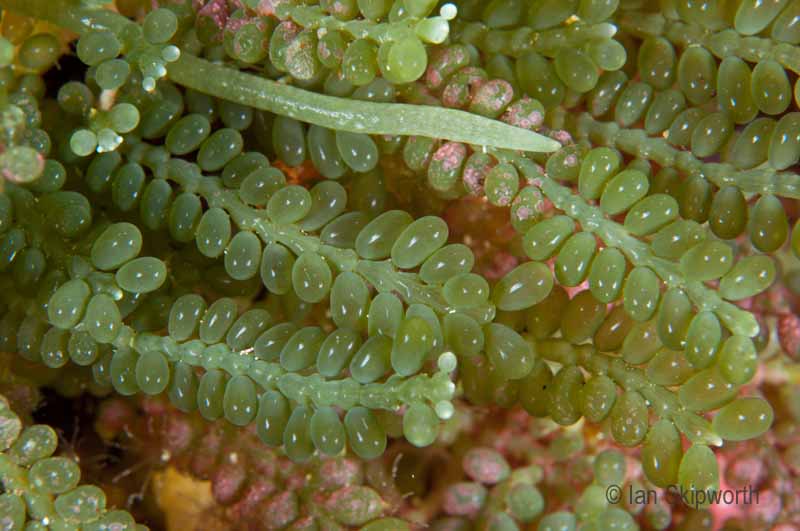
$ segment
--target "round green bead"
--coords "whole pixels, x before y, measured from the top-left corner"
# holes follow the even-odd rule
[[[434,253],[423,262],[419,271],[419,277],[425,282],[429,284],[442,284],[454,276],[471,271],[474,264],[474,256],[470,248],[463,244],[458,243],[446,245]]]
[[[307,139],[310,157],[313,164],[323,176],[329,179],[337,179],[343,176],[347,169],[345,163],[339,154],[334,132],[329,129],[314,125],[309,128]]]
[[[172,154],[180,156],[188,154],[198,149],[208,137],[211,132],[211,126],[207,117],[200,114],[190,114],[183,117],[171,126],[165,138],[165,146]]]
[[[295,261],[295,257],[287,248],[280,244],[276,243],[270,243],[263,251],[261,259],[260,276],[263,283],[270,292],[279,295],[283,295],[289,292],[292,286],[292,272]]]
[[[342,68],[345,78],[352,84],[357,86],[366,85],[374,79],[377,72],[377,53],[376,46],[366,39],[356,39],[350,43],[345,52],[342,61]]]
[[[697,175],[693,175],[686,179],[681,185],[678,198],[679,199],[680,215],[684,218],[700,223],[704,223],[708,218],[712,196],[712,185],[703,176]]]
[[[742,233],[747,225],[748,217],[747,203],[741,191],[735,186],[729,185],[719,190],[715,195],[712,201],[709,214],[709,224],[714,234],[723,239],[732,239]]]
[[[346,431],[351,450],[361,459],[370,460],[379,457],[384,453],[387,443],[386,433],[370,410],[360,406],[356,406],[348,410],[345,416],[344,421]]]
[[[394,42],[388,42],[381,46],[378,55],[378,63],[385,78],[394,84],[405,84],[418,80],[423,74],[427,66],[427,55],[424,44],[417,36],[410,36]]]
[[[605,450],[596,456],[593,464],[594,476],[595,482],[602,486],[619,485],[623,483],[626,469],[625,456],[621,452],[614,450]]]
[[[700,369],[706,368],[714,362],[722,337],[722,331],[719,320],[713,312],[707,311],[702,311],[693,318],[687,332],[686,345],[686,359],[690,362],[693,367]]]
[[[722,408],[712,420],[712,427],[719,436],[728,441],[742,441],[756,438],[762,435],[771,427],[774,417],[773,410],[769,402],[759,397],[743,397],[735,400]]]
[[[489,293],[489,286],[486,280],[482,276],[472,273],[463,273],[450,278],[444,285],[442,293],[447,304],[457,308],[468,308],[484,305],[488,299]]]
[[[516,380],[524,377],[532,370],[535,359],[535,354],[532,347],[525,339],[512,329],[502,324],[492,323],[485,327],[484,331],[485,337],[485,347],[487,355],[492,364],[497,371],[499,376],[505,380]]]
[[[782,65],[773,59],[763,59],[757,63],[753,70],[751,78],[751,90],[754,102],[761,112],[771,115],[783,114],[791,102],[792,94],[790,82]]]
[[[630,128],[643,117],[653,98],[654,91],[652,86],[646,83],[633,81],[628,83],[622,91],[616,104],[614,111],[614,121],[621,127]]]
[[[598,69],[588,54],[577,48],[565,47],[559,51],[555,57],[554,64],[557,75],[568,88],[579,93],[584,93],[589,91],[597,85],[599,73]]]
[[[344,272],[337,276],[332,286],[330,300],[331,316],[335,324],[340,327],[350,328],[354,330],[365,328],[368,309],[370,301],[368,287],[359,275],[352,272]]]
[[[231,350],[241,352],[253,346],[258,336],[269,327],[272,321],[271,316],[267,310],[257,308],[253,308],[243,313],[230,328],[226,334],[225,341]]]
[[[772,195],[762,195],[752,209],[750,223],[750,238],[754,246],[759,250],[766,253],[772,253],[782,246],[788,236],[789,228],[787,217],[783,205],[779,199]]]
[[[538,261],[543,261],[553,256],[570,235],[574,233],[575,229],[574,221],[570,217],[562,215],[558,215],[540,222],[535,225],[526,232],[523,238],[523,249],[526,255],[533,260]]]
[[[604,190],[600,199],[600,206],[603,211],[610,215],[615,215],[626,211],[646,195],[649,188],[649,180],[645,174],[637,170],[624,170],[616,175],[609,181]]]
[[[67,346],[70,358],[76,364],[82,366],[87,366],[93,364],[97,359],[99,355],[99,348],[97,342],[85,331],[73,332],[70,337]]]
[[[54,505],[57,513],[63,518],[84,523],[88,523],[94,521],[105,511],[106,499],[105,493],[98,487],[91,485],[83,485],[61,495],[56,498]]]
[[[93,338],[100,343],[111,343],[116,337],[122,325],[122,321],[118,307],[114,300],[106,294],[96,294],[89,300],[83,322],[86,324],[86,329]]]
[[[737,32],[742,35],[754,35],[767,28],[783,9],[787,2],[780,1],[759,2],[755,1],[741,2],[736,10],[733,25]]]
[[[363,173],[371,170],[375,168],[378,162],[378,150],[376,144],[369,135],[358,133],[354,133],[336,130],[335,135],[337,148],[342,160],[354,171]]]
[[[63,457],[48,457],[33,464],[28,472],[28,479],[33,487],[40,492],[50,494],[60,494],[68,491],[76,487],[80,479],[81,472],[79,467],[73,460]]]
[[[224,395],[226,387],[226,379],[225,374],[220,370],[216,369],[212,369],[205,372],[200,379],[199,386],[197,392],[197,404],[199,412],[204,419],[211,421],[216,420],[222,417],[224,413],[223,404]]]
[[[316,409],[311,417],[310,424],[310,435],[316,449],[323,454],[331,456],[340,454],[344,448],[346,439],[345,429],[338,415],[334,409],[326,406]]]
[[[280,355],[280,361],[281,365],[285,370],[294,372],[299,371],[308,367],[315,362],[321,345],[326,336],[320,327],[314,326],[307,326],[298,330],[290,337],[281,350]]]
[[[526,412],[535,417],[544,417],[548,415],[549,399],[548,389],[553,378],[552,372],[548,365],[543,360],[539,359],[534,364],[532,369],[525,378],[519,381],[520,385],[520,389],[519,398],[520,404]]]
[[[685,346],[685,339],[689,325],[693,317],[691,303],[685,292],[677,288],[670,288],[663,296],[658,315],[657,322],[659,336],[663,344],[669,348],[676,350],[682,350]]]
[[[660,282],[657,276],[650,268],[640,266],[634,268],[630,273],[626,279],[623,293],[624,301],[624,306],[629,315],[636,321],[647,321],[654,313],[658,305],[660,294]]]
[[[311,412],[305,406],[296,406],[289,417],[283,435],[283,440],[284,452],[292,461],[300,463],[307,461],[314,454],[314,446],[310,434],[310,424]]]
[[[250,205],[258,206],[262,206],[266,205],[271,197],[279,190],[285,186],[286,182],[285,175],[278,168],[259,168],[249,173],[244,179],[239,189],[239,196],[241,200]],[[331,220],[325,218],[324,209],[320,205],[318,214],[316,216],[310,215],[302,224],[303,228],[309,230],[316,230],[320,228],[312,224],[322,219],[324,224]],[[313,195],[313,190],[317,188],[312,189],[312,200],[316,202],[317,196]],[[318,184],[323,190],[328,187],[321,187],[325,182]]]
[[[676,56],[675,51],[670,41],[663,37],[650,37],[644,40],[638,51],[638,69],[642,81],[649,84],[659,91],[671,87],[675,80],[676,74]]]
[[[623,341],[622,350],[623,359],[628,363],[636,365],[648,362],[655,354],[662,345],[658,336],[655,320],[636,323]]]
[[[678,215],[679,211],[678,205],[675,199],[671,196],[664,194],[654,194],[643,199],[634,205],[628,212],[624,221],[624,227],[633,234],[637,236],[642,236],[653,233],[675,219]]]
[[[561,329],[564,339],[574,344],[579,344],[593,336],[602,324],[606,316],[606,305],[594,298],[589,290],[584,290],[574,296],[565,307],[561,322]]]
[[[551,61],[535,52],[529,52],[517,59],[515,73],[520,86],[526,94],[539,101],[547,108],[553,108],[561,104],[565,95],[565,86],[556,73]]]
[[[525,522],[532,522],[543,512],[545,505],[544,498],[539,490],[533,485],[526,483],[519,483],[511,487],[506,497],[506,502],[512,515],[518,520]]]
[[[403,318],[403,304],[397,296],[391,293],[378,293],[370,305],[368,316],[368,330],[370,336],[380,334],[390,337],[395,337],[397,328],[398,328]]]
[[[198,223],[195,237],[198,250],[205,256],[212,258],[219,257],[225,250],[231,238],[232,229],[229,216],[224,210],[218,207],[212,207],[205,212]]]
[[[492,291],[492,300],[498,309],[505,311],[515,311],[531,307],[545,299],[553,287],[553,278],[550,270],[544,263],[532,261],[523,263],[506,274],[494,287]]]
[[[81,319],[90,297],[91,291],[87,283],[82,280],[75,279],[67,282],[60,287],[51,297],[48,302],[47,309],[49,322],[53,325],[63,329],[70,329],[77,325]]]
[[[196,333],[202,317],[205,313],[206,309],[206,304],[204,300],[201,296],[194,294],[188,294],[178,298],[173,304],[170,310],[168,325],[168,332],[171,337],[177,341],[183,341],[190,338]]]
[[[261,246],[261,240],[253,232],[247,231],[239,231],[231,240],[225,251],[224,263],[226,272],[235,280],[246,280],[252,278],[258,273],[262,251]]]
[[[502,163],[493,167],[486,176],[484,182],[484,191],[486,196],[490,203],[496,206],[509,206],[519,190],[519,178],[518,173],[515,167],[509,163]]]
[[[55,64],[61,53],[61,45],[58,39],[54,34],[48,33],[38,33],[29,37],[23,42],[18,51],[17,56],[19,63],[26,68],[33,70],[40,73],[46,71]]]
[[[483,349],[485,338],[480,326],[475,320],[464,314],[456,312],[445,315],[443,319],[443,331],[445,343],[457,356],[466,357],[477,355]]]
[[[720,371],[727,381],[733,384],[740,385],[749,382],[755,374],[758,367],[758,359],[756,349],[752,340],[748,337],[736,335],[732,335],[725,340],[720,350],[718,365]]]
[[[559,370],[547,388],[547,412],[554,422],[564,426],[572,425],[581,418],[580,402],[581,389],[584,385],[584,379],[581,370],[575,366],[565,366]]]
[[[257,403],[258,398],[255,384],[247,375],[235,375],[228,382],[225,388],[223,399],[223,407],[225,419],[237,426],[245,426],[251,422],[256,416],[258,404]]]
[[[615,440],[622,445],[630,447],[640,444],[647,434],[649,424],[647,404],[639,392],[632,391],[626,391],[617,398],[610,414],[611,431]]]
[[[658,421],[650,428],[642,448],[641,457],[642,467],[647,479],[655,485],[663,488],[676,483],[678,476],[678,471],[682,455],[682,447],[680,434],[672,422],[663,419]]]
[[[223,128],[217,130],[201,143],[197,156],[197,163],[203,171],[210,172],[215,172],[220,170],[228,163],[241,153],[243,146],[243,140],[241,134],[234,129],[228,128]]]
[[[96,267],[102,270],[114,270],[126,262],[136,257],[142,248],[142,235],[138,228],[131,223],[121,222],[110,226],[95,240],[91,250],[91,260]]]
[[[614,248],[608,247],[601,250],[592,262],[589,271],[588,281],[591,292],[599,301],[608,303],[616,300],[621,292],[626,271],[627,264],[624,255],[618,250]]]
[[[618,305],[613,308],[596,332],[593,339],[596,349],[602,352],[618,352],[622,345],[627,335],[634,325],[634,321],[630,318],[622,305]]]
[[[128,348],[115,350],[110,362],[109,373],[110,379],[115,391],[124,396],[129,396],[140,392],[135,374],[135,370],[138,358],[134,351]]]
[[[680,258],[681,271],[691,280],[705,281],[716,279],[721,277],[729,271],[733,265],[733,252],[730,246],[722,242],[714,240],[708,240],[693,247]]]
[[[433,443],[437,438],[439,431],[439,419],[433,409],[428,405],[421,403],[414,403],[407,409],[403,415],[403,436],[413,445],[419,447],[426,447]]]
[[[776,269],[773,258],[763,255],[754,255],[741,258],[727,274],[720,279],[719,291],[721,296],[726,299],[736,301],[751,297],[767,289],[775,279]]]
[[[299,256],[292,266],[291,275],[293,289],[299,298],[305,302],[314,303],[318,302],[325,298],[330,290],[332,281],[332,274],[330,268],[323,258],[318,254],[310,251],[306,251]]]
[[[198,380],[193,367],[186,363],[182,362],[177,362],[174,367],[169,385],[168,395],[172,404],[181,411],[188,412],[194,411],[198,406],[197,398],[198,384]]]
[[[213,303],[205,312],[200,323],[199,332],[199,336],[202,341],[207,344],[211,344],[219,342],[225,335],[233,323],[237,316],[237,306],[235,300],[228,298],[220,298]]]
[[[699,158],[705,158],[719,152],[731,136],[734,129],[734,125],[728,114],[723,112],[716,112],[708,115],[701,119],[693,131],[691,137],[691,149],[693,154]]]
[[[753,100],[751,89],[751,72],[749,66],[741,59],[735,56],[728,56],[723,59],[719,67],[717,75],[717,98],[722,109],[729,113],[734,122],[738,124],[744,124],[750,122],[756,117],[758,110]]]
[[[117,272],[115,276],[118,285],[123,289],[129,292],[136,293],[146,293],[154,291],[161,287],[166,280],[167,276],[167,268],[163,261],[154,257],[142,257],[130,261],[121,267]]]
[[[685,501],[697,507],[710,507],[712,494],[719,490],[719,473],[717,460],[713,452],[708,446],[696,444],[690,447],[683,456],[680,463],[678,474],[678,484],[684,492]]]
[[[695,412],[702,412],[716,409],[731,401],[735,396],[739,387],[727,381],[717,367],[712,367],[698,372],[680,387],[678,394],[681,403],[689,410]]]
[[[165,390],[170,380],[170,367],[166,359],[163,354],[157,351],[148,351],[141,355],[136,363],[135,374],[137,383],[140,389],[145,393],[151,395],[155,395],[159,394]]]
[[[681,90],[673,89],[669,89],[657,93],[654,97],[645,115],[644,124],[645,132],[649,135],[656,135],[661,134],[668,129],[679,113],[683,111],[686,107],[686,98]]]
[[[562,511],[546,514],[540,521],[537,530],[540,531],[575,531],[577,528],[576,516],[571,513]]]
[[[290,414],[290,409],[289,404],[285,397],[275,390],[264,392],[260,397],[256,422],[257,432],[261,440],[266,444],[273,447],[281,446],[283,440],[283,436]]]
[[[51,368],[57,368],[62,367],[69,361],[69,357],[67,349],[68,332],[52,326],[43,336],[40,345],[40,360],[47,366]]]
[[[445,221],[436,216],[425,216],[414,221],[402,231],[392,247],[391,252],[392,262],[399,268],[408,269],[418,266],[436,251],[443,246],[449,236],[449,230]]]
[[[391,365],[395,372],[402,376],[411,376],[420,370],[427,355],[433,346],[433,332],[429,324],[423,319],[419,317],[408,317],[402,321],[397,329],[391,353]]]
[[[617,397],[617,386],[608,376],[602,375],[597,375],[589,379],[584,386],[581,391],[579,402],[580,410],[587,420],[598,423],[605,419],[609,415]]]
[[[188,242],[196,238],[196,230],[202,215],[202,205],[200,199],[196,194],[188,192],[183,192],[177,196],[170,206],[168,218],[168,226],[170,234],[177,242]]]
[[[312,199],[310,193],[304,187],[296,185],[291,185],[280,189],[274,193],[267,203],[267,214],[272,221],[279,224],[291,224],[296,222],[303,218],[310,212],[312,204]]]
[[[647,364],[646,375],[648,380],[657,385],[668,386],[675,386],[680,385],[695,373],[686,356],[682,352],[668,349],[669,348],[661,348]]]
[[[784,170],[796,164],[800,158],[800,113],[794,112],[790,112],[781,117],[775,126],[772,134],[768,151],[768,159],[770,166],[777,170]]]
[[[351,360],[362,344],[361,335],[351,329],[339,328],[326,337],[320,346],[316,361],[317,372],[321,375],[328,378],[332,378],[340,375],[344,368],[348,366]]]
[[[778,41],[794,44],[800,43],[800,35],[798,35],[798,30],[796,20],[800,13],[800,6],[790,3],[774,20],[772,24],[771,34],[772,38]]]
[[[386,374],[391,366],[391,354],[393,345],[391,339],[385,336],[378,335],[369,338],[354,355],[349,366],[351,377],[356,381],[363,384],[374,382]]]
[[[139,207],[140,211],[140,215],[144,226],[151,230],[157,230],[165,226],[170,213],[170,208],[173,200],[172,195],[172,187],[163,179],[154,179],[145,187]]]
[[[689,46],[681,55],[678,65],[678,84],[688,100],[695,105],[702,105],[709,102],[714,95],[717,84],[717,63],[712,54],[702,46]]]
[[[600,147],[591,150],[583,159],[579,174],[579,193],[586,199],[596,199],[600,197],[606,183],[619,171],[621,160],[618,151],[605,147]]]
[[[771,139],[776,123],[774,119],[765,117],[760,117],[748,123],[742,131],[736,138],[729,152],[728,161],[737,169],[742,170],[754,168],[767,161]]]
[[[591,263],[595,255],[597,243],[594,234],[587,232],[578,232],[569,238],[559,252],[554,268],[556,277],[562,286],[573,287],[582,283],[588,274]]]

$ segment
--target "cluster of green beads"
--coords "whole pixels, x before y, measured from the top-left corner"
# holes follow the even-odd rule
[[[477,405],[517,406],[567,427],[583,419],[600,425],[623,447],[640,447],[643,473],[654,485],[704,490],[720,488],[714,446],[761,436],[774,421],[770,403],[758,396],[738,396],[759,369],[758,321],[737,303],[765,293],[779,273],[774,257],[789,242],[800,251],[800,228],[792,233],[782,199],[800,197],[800,180],[790,170],[800,158],[799,114],[791,111],[794,32],[789,26],[796,9],[709,2],[705,13],[688,1],[666,1],[657,14],[636,3],[592,0],[525,2],[468,0],[440,6],[428,0],[349,1],[301,3],[174,3],[150,10],[137,22],[107,11],[79,11],[89,23],[48,14],[80,33],[75,53],[87,67],[84,77],[49,91],[41,78],[63,51],[55,35],[33,33],[33,20],[5,10],[1,45],[3,146],[35,146],[39,180],[8,178],[0,194],[0,288],[11,300],[0,305],[0,348],[56,370],[88,366],[94,390],[167,396],[179,409],[241,427],[254,424],[260,439],[298,461],[347,452],[368,460],[382,456],[390,437],[402,435],[415,447],[434,445],[458,395]],[[376,133],[363,114],[374,108],[379,122],[394,108],[417,112],[422,104],[435,111],[457,110],[467,124],[503,122],[518,134],[540,131],[562,146],[555,153],[524,154],[461,139]],[[510,209],[513,264],[492,280],[474,270],[473,249],[453,239],[441,206],[471,193],[474,201]],[[629,514],[602,504],[601,487],[619,478],[619,454],[600,454],[595,484],[583,494],[574,514],[545,515],[539,529],[632,527]],[[535,481],[509,482],[502,510],[487,525],[505,529],[537,519]],[[276,113],[251,105],[261,87],[290,87],[301,95]],[[248,82],[223,93],[185,70],[192,64]],[[466,495],[481,498],[481,488],[470,486]]]
[[[0,394],[0,482],[2,489],[0,496],[0,522],[6,530],[13,531],[28,529],[83,529],[97,531],[112,529],[135,531],[145,531],[147,527],[136,524],[132,516],[126,511],[107,508],[105,495],[102,489],[92,485],[80,485],[81,473],[78,463],[70,458],[56,455],[58,436],[50,426],[40,424],[24,426],[18,416],[12,411],[6,398]]]

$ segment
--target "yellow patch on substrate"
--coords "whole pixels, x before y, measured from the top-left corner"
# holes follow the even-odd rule
[[[207,481],[200,481],[182,473],[171,466],[163,470],[154,473],[152,480],[152,488],[158,505],[164,513],[168,531],[177,531],[203,530],[212,531],[226,529],[214,525],[214,518],[209,518],[209,509],[213,508],[215,504],[211,492],[211,483]]]

